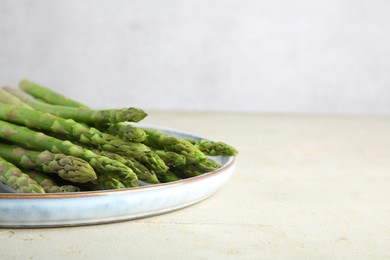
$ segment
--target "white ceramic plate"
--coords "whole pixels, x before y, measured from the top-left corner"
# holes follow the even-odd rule
[[[87,192],[40,194],[28,194],[0,193],[0,227],[45,227],[82,225],[115,222],[150,216],[164,213],[186,207],[205,199],[214,194],[229,178],[235,169],[235,157],[212,157],[223,166],[214,172],[206,173],[200,176],[168,183],[116,190],[110,190]],[[192,134],[160,128],[154,128],[162,130],[178,137],[198,140],[202,138]]]

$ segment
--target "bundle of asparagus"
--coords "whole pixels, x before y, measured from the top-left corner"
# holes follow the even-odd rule
[[[0,182],[21,193],[73,192],[81,191],[108,189],[117,189],[135,187],[142,183],[156,184],[162,182],[169,182],[192,177],[216,170],[220,167],[210,156],[233,156],[238,153],[234,148],[224,143],[203,140],[197,141],[180,139],[162,131],[143,128],[136,124],[146,117],[147,113],[141,109],[132,107],[119,109],[96,110],[47,88],[27,80],[22,80],[17,88],[4,87],[0,89]]]

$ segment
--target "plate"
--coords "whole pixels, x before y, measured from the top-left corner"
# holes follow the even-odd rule
[[[99,224],[122,221],[146,217],[165,213],[180,209],[197,203],[211,196],[229,179],[235,169],[235,157],[218,157],[211,157],[223,166],[215,171],[203,174],[199,176],[168,183],[156,184],[117,190],[92,191],[71,193],[31,194],[0,193],[0,227],[45,227],[68,226]],[[154,129],[158,129],[180,138],[186,138],[195,140],[208,139],[193,134],[165,128],[149,127]]]

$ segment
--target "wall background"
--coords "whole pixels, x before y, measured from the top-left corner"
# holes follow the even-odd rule
[[[362,0],[297,1],[203,0],[194,1],[96,0],[69,1],[64,0],[0,0],[0,85],[16,85],[21,78],[29,78],[95,107],[136,106],[148,109],[281,112],[343,114],[390,114],[390,2]]]

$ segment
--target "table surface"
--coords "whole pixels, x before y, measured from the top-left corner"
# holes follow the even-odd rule
[[[390,259],[390,117],[380,116],[345,116],[291,115],[244,113],[216,113],[151,111],[144,123],[184,130],[226,142],[236,147],[239,151],[236,171],[228,182],[213,196],[197,204],[174,212],[142,219],[102,225],[59,228],[15,229],[6,228],[0,229],[0,259],[108,259],[213,259]]]

